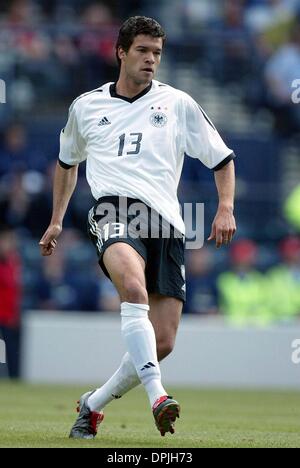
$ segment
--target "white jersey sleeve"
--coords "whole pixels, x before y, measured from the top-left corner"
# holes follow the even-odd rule
[[[76,111],[76,107],[74,103],[70,107],[68,119],[67,123],[65,127],[61,132],[60,137],[60,146],[59,161],[63,163],[68,166],[73,166],[78,164],[86,159],[85,145],[86,147],[85,141],[80,132],[78,122],[78,117]]]
[[[211,169],[215,169],[223,161],[229,157],[231,160],[234,156],[234,152],[227,147],[213,124],[202,109],[189,95],[185,95],[184,103],[185,123],[185,129],[184,136],[185,146],[184,150],[187,155],[193,158],[198,159],[207,167]]]

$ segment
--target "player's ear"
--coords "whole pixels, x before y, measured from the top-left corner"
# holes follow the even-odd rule
[[[120,46],[118,48],[118,56],[121,61],[127,54],[125,50]]]

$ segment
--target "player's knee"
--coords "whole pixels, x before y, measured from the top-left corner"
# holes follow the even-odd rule
[[[158,360],[160,361],[162,360],[169,355],[173,351],[174,347],[174,340],[170,338],[166,338],[168,339],[165,339],[157,341],[157,350]]]
[[[121,301],[126,302],[140,304],[148,304],[148,296],[147,291],[143,284],[137,279],[133,278],[125,278],[123,284],[121,296]]]

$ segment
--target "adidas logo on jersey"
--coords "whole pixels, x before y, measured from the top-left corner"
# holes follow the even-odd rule
[[[102,126],[111,124],[111,123],[108,119],[107,117],[103,117],[98,124],[98,126]]]

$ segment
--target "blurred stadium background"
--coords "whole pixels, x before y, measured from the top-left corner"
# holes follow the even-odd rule
[[[104,0],[100,2],[85,0],[9,0],[0,2],[0,78],[6,82],[6,104],[0,104],[0,328],[6,341],[11,377],[21,376],[32,381],[53,381],[90,380],[84,364],[78,367],[79,350],[74,350],[72,344],[79,329],[88,344],[92,331],[96,331],[90,350],[104,339],[104,343],[118,342],[118,318],[119,302],[114,288],[99,270],[93,248],[86,236],[86,215],[93,202],[81,166],[78,186],[67,215],[56,255],[46,259],[40,258],[38,242],[50,219],[52,177],[58,154],[59,133],[66,121],[68,108],[75,96],[117,78],[114,46],[119,26],[129,15],[140,14],[155,17],[166,28],[168,38],[158,79],[188,92],[199,102],[213,120],[226,142],[237,154],[236,214],[238,233],[231,247],[218,250],[206,244],[201,250],[187,252],[187,301],[178,350],[169,375],[169,382],[223,385],[268,385],[300,387],[299,367],[291,363],[292,341],[300,337],[300,104],[292,103],[293,81],[300,78],[300,0]],[[181,202],[205,202],[205,234],[207,239],[216,207],[217,196],[212,173],[190,158],[186,158],[179,191]],[[192,334],[190,353],[198,356],[199,379],[194,381],[192,371],[184,373],[186,347]],[[108,376],[111,362],[118,362],[122,348],[110,347],[102,377]],[[0,364],[0,375],[7,376],[7,368]],[[229,365],[236,366],[235,371],[228,376]],[[247,367],[251,361],[252,376],[247,375]]]

